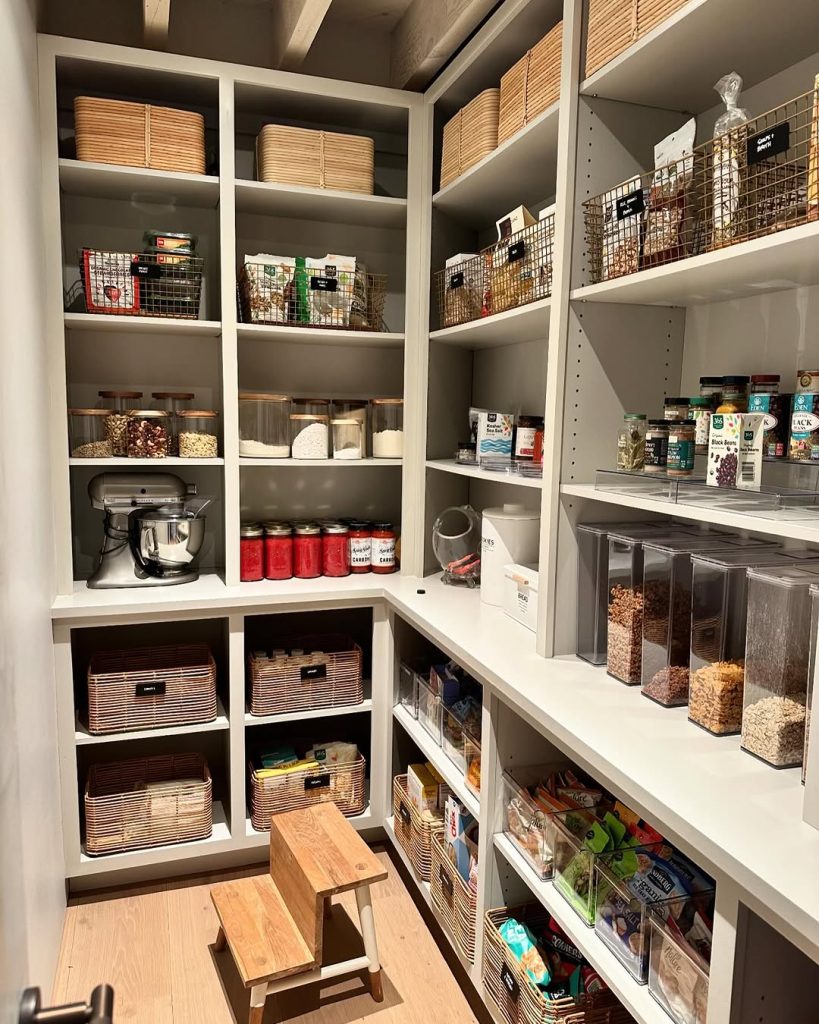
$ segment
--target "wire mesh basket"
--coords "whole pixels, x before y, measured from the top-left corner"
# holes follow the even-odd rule
[[[384,330],[384,311],[387,289],[387,275],[371,274],[361,264],[351,271],[321,261],[321,266],[311,267],[307,259],[281,259],[267,262],[246,261],[240,269],[239,275],[242,321],[246,323],[275,324],[368,331]]]
[[[434,287],[437,297],[441,327],[451,327],[533,302],[550,296],[552,290],[554,235],[554,215],[550,214],[534,224],[510,235],[462,262],[436,272],[434,276]]]
[[[819,90],[814,89],[700,146],[680,160],[633,177],[583,203],[590,283],[602,282],[798,226],[819,217]]]
[[[92,313],[194,319],[198,319],[204,266],[203,258],[185,254],[168,252],[156,253],[126,253],[84,248],[79,251],[79,268],[87,312]]]

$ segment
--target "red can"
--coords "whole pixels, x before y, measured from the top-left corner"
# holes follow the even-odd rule
[[[305,523],[294,526],[293,559],[294,577],[304,579],[321,577],[322,565],[322,542],[320,526],[313,523]]]
[[[265,578],[272,580],[281,580],[290,579],[293,575],[293,545],[292,528],[288,523],[271,522],[264,524],[265,538]]]
[[[392,524],[388,522],[377,522],[373,524],[371,556],[372,573],[385,574],[394,573],[396,566],[396,534]]]
[[[349,533],[347,525],[340,524],[327,524],[323,527],[322,538],[322,554],[323,576],[328,577],[342,577],[350,574]]]
[[[264,578],[264,531],[259,523],[248,523],[242,525],[240,531],[240,580],[244,582],[259,581]]]
[[[350,570],[352,574],[369,573],[371,568],[372,529],[369,523],[361,521],[350,522],[348,535],[349,541],[349,550]]]

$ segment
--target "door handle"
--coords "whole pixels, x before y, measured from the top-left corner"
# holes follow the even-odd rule
[[[18,1024],[113,1024],[113,1010],[114,992],[112,986],[102,984],[93,989],[89,1003],[75,1003],[56,1007],[42,1008],[40,988],[29,988],[24,991],[21,999]]]

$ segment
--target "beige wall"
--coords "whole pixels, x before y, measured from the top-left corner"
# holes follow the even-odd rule
[[[0,136],[4,140],[0,167],[0,579],[0,935],[0,1023],[16,1022],[20,989],[31,982],[41,985],[46,995],[50,992],[65,904],[58,781],[54,680],[49,611],[52,589],[52,571],[47,434],[45,418],[45,348],[41,302],[42,245],[37,108],[35,0],[2,0],[0,7],[0,65],[3,69],[3,94],[0,103]]]

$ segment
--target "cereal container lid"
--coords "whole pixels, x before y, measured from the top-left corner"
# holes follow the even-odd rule
[[[819,584],[819,566],[814,562],[807,562],[794,565],[770,568],[748,568],[747,573],[749,580],[756,580],[763,583],[790,589],[806,588],[810,586]]]

